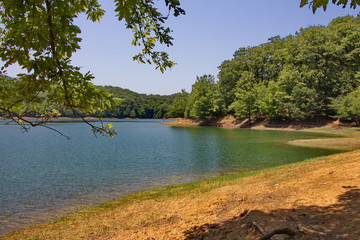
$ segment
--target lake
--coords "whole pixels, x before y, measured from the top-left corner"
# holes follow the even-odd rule
[[[118,198],[130,193],[152,188],[198,180],[236,172],[266,168],[301,161],[306,159],[335,153],[334,151],[315,149],[307,149],[284,144],[289,140],[325,137],[327,135],[294,131],[272,131],[241,129],[223,129],[210,127],[188,128],[178,128],[160,124],[161,120],[110,120],[119,133],[115,138],[95,137],[86,124],[71,120],[54,123],[50,125],[72,138],[69,140],[46,128],[35,128],[23,134],[17,125],[0,125],[0,234],[29,225],[53,219],[70,212],[92,205]]]

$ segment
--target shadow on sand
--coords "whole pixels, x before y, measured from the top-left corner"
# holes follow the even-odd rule
[[[281,239],[322,240],[338,239],[355,240],[360,240],[360,189],[356,186],[342,186],[348,191],[338,196],[338,203],[328,206],[306,206],[290,209],[279,209],[269,212],[265,212],[257,210],[247,211],[227,221],[216,224],[205,224],[200,226],[196,226],[186,231],[185,234],[187,240],[216,239],[257,239],[262,236],[258,229],[254,227],[253,222],[259,223],[266,232],[276,229],[285,227],[295,229],[296,235],[292,237],[285,235],[275,235],[275,239],[283,240]]]

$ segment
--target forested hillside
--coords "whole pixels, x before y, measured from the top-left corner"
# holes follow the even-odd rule
[[[174,101],[183,103],[172,107],[174,112],[183,110],[184,116],[194,118],[214,118],[230,114],[234,115],[238,118],[261,118],[306,119],[318,116],[337,116],[347,119],[358,120],[360,115],[360,25],[360,17],[347,16],[334,19],[327,27],[321,26],[313,26],[301,29],[293,35],[282,38],[278,36],[269,38],[268,42],[252,47],[243,47],[235,52],[232,59],[224,61],[219,67],[218,81],[216,82],[214,76],[206,75],[198,78],[186,100],[184,94],[178,95]]]
[[[98,86],[96,87],[102,89],[112,94],[116,98],[124,99],[120,104],[110,111],[105,111],[99,114],[100,116],[105,117],[128,118],[126,117],[135,118],[157,118],[172,117],[168,115],[170,105],[178,94],[168,95],[154,95],[140,94],[127,89],[119,88],[121,87],[105,86]]]

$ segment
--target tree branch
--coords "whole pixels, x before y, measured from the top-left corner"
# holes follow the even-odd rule
[[[274,235],[279,234],[283,234],[291,236],[291,237],[295,235],[296,233],[295,231],[287,227],[275,229],[269,232],[267,232],[256,222],[251,219],[252,225],[260,231],[263,236],[258,239],[259,240],[267,240],[271,239],[273,240],[277,240],[277,238],[273,237]]]

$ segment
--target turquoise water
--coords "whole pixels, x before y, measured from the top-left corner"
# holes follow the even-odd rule
[[[156,187],[208,178],[231,172],[244,171],[276,166],[334,153],[334,151],[314,149],[307,149],[286,145],[286,141],[297,139],[305,139],[323,137],[324,135],[318,134],[288,131],[264,131],[244,129],[194,128],[178,128],[159,124],[161,120],[118,120],[112,122],[119,134],[113,139],[102,137],[95,138],[87,125],[69,120],[51,125],[73,139],[68,140],[53,131],[43,128],[36,128],[23,134],[16,125],[0,125],[0,234],[32,224],[54,219],[66,213],[77,210],[85,206],[96,204],[114,199],[130,193]]]

